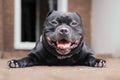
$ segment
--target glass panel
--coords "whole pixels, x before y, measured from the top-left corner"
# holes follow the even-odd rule
[[[22,37],[22,42],[34,42],[39,39],[40,36],[43,30],[43,25],[45,18],[47,14],[50,10],[57,10],[57,0],[21,0],[22,2],[22,8],[21,6],[22,12],[22,22],[21,20],[22,24],[22,29],[21,33]]]
[[[36,15],[36,0],[22,0],[22,9],[21,7],[22,11],[22,20],[21,18],[22,22],[21,20],[22,24],[22,29],[21,27],[22,33],[21,31],[22,38],[22,42],[27,42],[25,41],[34,42],[36,38],[34,37],[36,37],[35,34],[35,29]]]

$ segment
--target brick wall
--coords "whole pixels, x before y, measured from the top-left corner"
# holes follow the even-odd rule
[[[14,49],[13,47],[13,43],[14,39],[13,41],[14,36],[13,38],[14,32],[13,34],[14,30],[13,32],[14,24],[14,19],[13,21],[14,17],[14,7],[13,3],[14,5],[14,0],[3,0],[3,12],[4,10],[3,15],[3,22],[4,28],[3,26],[4,30],[3,28],[4,34],[3,33],[4,37],[4,50],[7,51],[12,51]]]
[[[1,9],[0,10],[0,53],[2,51],[3,54],[4,52],[4,57],[10,57],[21,56],[28,52],[28,51],[19,50],[15,50],[14,47],[14,0],[0,0],[0,4],[2,4],[0,6],[3,6],[1,7],[0,8],[3,8]]]
[[[84,28],[85,36],[86,43],[90,48],[90,41],[91,43],[90,38],[91,37],[90,34],[91,34],[90,31],[91,27],[90,29],[90,19],[91,15],[90,17],[91,13],[91,0],[68,0],[69,3],[68,4],[69,11],[75,11],[79,13],[80,13],[81,16],[83,21]]]
[[[2,15],[3,8],[3,4],[2,6],[3,1],[1,0],[0,1],[0,57],[2,57],[3,51],[3,46],[4,48],[3,43],[3,18],[2,20],[3,16],[2,17],[3,13]]]

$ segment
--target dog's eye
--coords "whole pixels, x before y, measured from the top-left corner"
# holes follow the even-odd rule
[[[50,22],[52,25],[57,26],[58,24],[59,23],[55,20],[54,20]]]
[[[69,24],[74,27],[78,25],[79,24],[75,21],[73,21]]]

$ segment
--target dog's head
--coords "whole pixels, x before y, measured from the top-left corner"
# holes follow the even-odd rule
[[[72,49],[76,48],[79,44],[83,36],[83,28],[81,19],[79,14],[75,12],[66,12],[52,11],[54,12],[49,12],[44,24],[44,28],[45,26],[44,31],[45,37],[47,41],[47,43],[51,46],[56,50],[58,54],[62,55],[66,55],[70,53]]]

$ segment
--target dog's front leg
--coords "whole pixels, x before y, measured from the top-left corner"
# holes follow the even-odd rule
[[[106,61],[102,59],[98,59],[96,58],[92,55],[88,55],[85,62],[85,65],[93,67],[105,67],[106,65]]]
[[[24,57],[24,58],[17,60],[12,60],[8,61],[8,66],[11,68],[20,68],[32,66],[37,64],[36,63],[35,60],[29,57]]]

